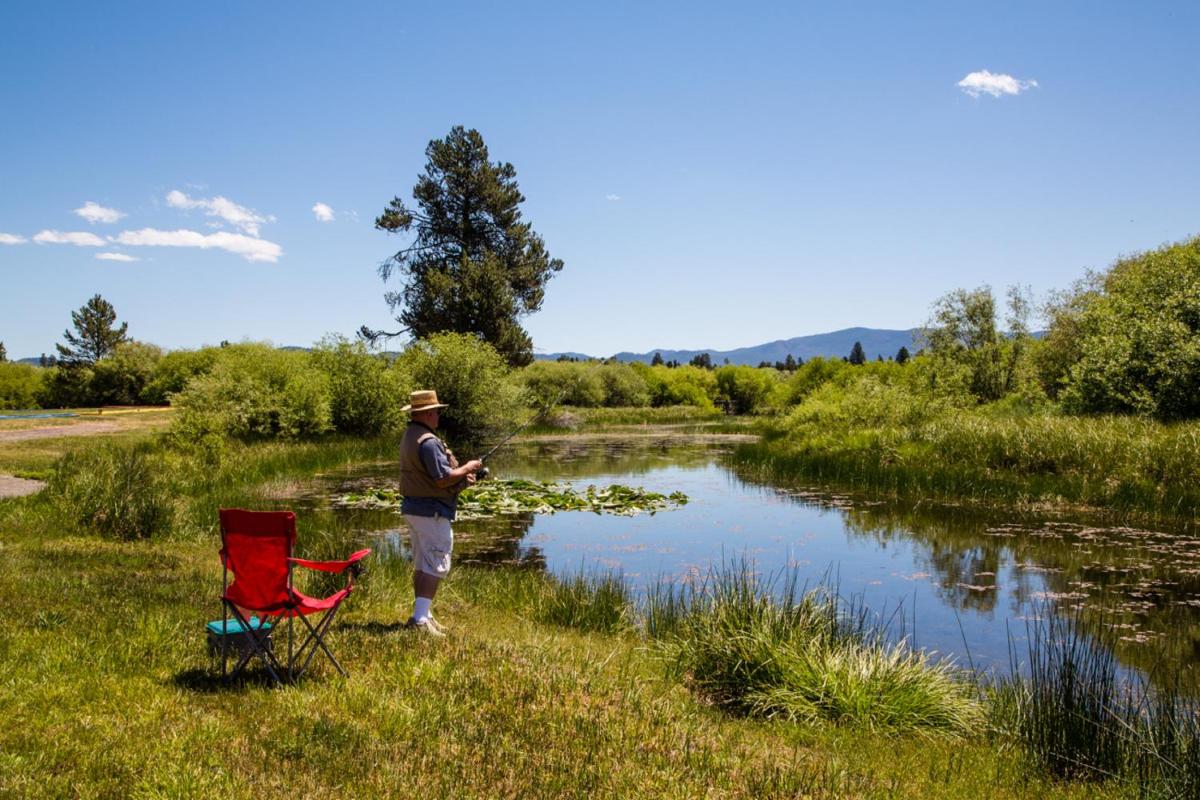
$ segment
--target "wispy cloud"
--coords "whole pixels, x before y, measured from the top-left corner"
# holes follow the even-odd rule
[[[5,233],[0,233],[0,245],[17,245],[26,243],[27,241],[23,236]]]
[[[330,222],[334,220],[335,214],[332,208],[328,205],[318,201],[312,208],[314,214],[316,219],[321,222]]]
[[[42,230],[33,237],[33,241],[39,244],[69,244],[80,246],[102,247],[106,244],[105,240],[94,234],[86,232],[62,232],[55,230]]]
[[[620,195],[610,193],[605,195],[605,199],[609,201],[619,201],[622,199]]]
[[[274,221],[274,217],[263,215],[256,211],[240,205],[222,196],[209,199],[190,197],[180,190],[173,190],[166,195],[166,201],[169,206],[186,210],[201,209],[209,216],[217,217],[255,237],[259,236],[259,225]]]
[[[124,231],[110,240],[115,243],[130,246],[151,246],[184,247],[204,249],[219,249],[239,255],[250,261],[275,263],[283,253],[280,245],[260,238],[225,232],[219,232],[206,235],[195,231],[183,229],[172,231],[145,228],[140,230]]]
[[[1007,74],[999,73],[992,73],[985,69],[968,74],[956,84],[967,94],[973,97],[978,97],[982,94],[987,94],[993,97],[999,97],[1003,95],[1017,95],[1031,88],[1035,88],[1039,85],[1036,80],[1021,80]]]
[[[88,201],[81,207],[74,210],[75,214],[83,218],[93,224],[98,223],[114,223],[128,215],[115,209],[104,207],[92,201]]]
[[[95,258],[100,260],[120,262],[136,262],[141,259],[122,253],[114,252],[103,252],[95,255]]]

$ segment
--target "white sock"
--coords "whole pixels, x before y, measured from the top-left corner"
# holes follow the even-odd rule
[[[432,598],[416,597],[414,606],[413,619],[419,622],[430,617]]]

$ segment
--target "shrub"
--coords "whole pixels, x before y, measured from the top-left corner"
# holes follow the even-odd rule
[[[222,349],[214,347],[208,347],[197,350],[178,350],[167,353],[156,364],[151,379],[142,391],[143,403],[160,404],[169,402],[172,395],[182,391],[190,380],[199,375],[210,372]]]
[[[399,369],[389,369],[388,361],[384,357],[370,354],[362,342],[352,343],[341,337],[329,337],[321,341],[312,353],[313,364],[329,379],[332,424],[340,432],[373,435],[387,432],[402,424],[404,416],[400,410],[407,400],[407,380]]]
[[[102,535],[120,539],[142,539],[169,532],[174,516],[173,494],[168,484],[163,463],[146,445],[132,446],[101,445],[69,453],[56,464],[47,488],[61,514],[75,524]]]
[[[173,405],[179,409],[172,426],[177,439],[189,444],[215,436],[292,438],[320,434],[331,428],[329,379],[314,366],[308,353],[280,351],[264,344],[239,344],[222,349],[211,371],[194,377],[182,392],[175,395]]]
[[[90,386],[93,403],[101,404],[131,405],[146,401],[143,396],[154,375],[157,363],[163,356],[161,348],[151,344],[130,340],[119,343],[110,354],[95,363]]]
[[[535,361],[517,372],[517,379],[527,394],[539,405],[545,405],[557,400],[564,405],[579,407],[598,407],[605,404],[606,390],[596,365],[590,363]]]
[[[641,407],[650,405],[650,394],[645,380],[640,373],[629,365],[617,363],[599,365],[598,370],[604,393],[604,405],[610,407]]]
[[[442,413],[440,425],[451,439],[463,443],[477,442],[495,435],[512,423],[518,412],[517,391],[508,378],[508,368],[504,360],[490,344],[474,336],[454,333],[442,333],[413,343],[399,357],[396,364],[409,378],[413,389],[435,389],[441,402],[450,404]]]
[[[673,368],[635,364],[633,366],[646,382],[651,404],[655,406],[689,405],[712,410],[717,392],[716,379],[712,371],[694,366],[684,366]]]
[[[10,362],[0,362],[0,409],[29,409],[37,406],[43,393],[46,370],[26,364]]]
[[[759,369],[748,366],[730,366],[718,368],[715,373],[719,395],[725,403],[728,410],[735,414],[750,414],[764,411],[770,403],[776,390],[780,385],[777,372],[773,369]]]
[[[1072,340],[1078,346],[1079,360],[1070,369],[1070,380],[1062,398],[1067,409],[1083,412],[1136,412],[1167,420],[1200,416],[1200,395],[1194,389],[1200,382],[1200,236],[1186,242],[1116,262],[1104,276],[1098,288],[1081,293],[1074,314],[1063,312],[1055,321],[1074,332],[1073,338],[1052,329],[1052,337]]]
[[[48,408],[65,408],[82,406],[92,404],[91,386],[92,370],[89,366],[60,364],[47,371],[43,384],[43,394],[39,405]]]
[[[797,369],[787,381],[786,403],[793,405],[801,403],[813,392],[828,382],[836,380],[843,376],[848,377],[853,369],[849,364],[839,359],[826,359],[818,356],[812,358]]]

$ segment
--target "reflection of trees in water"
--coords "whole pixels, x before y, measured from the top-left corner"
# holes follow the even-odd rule
[[[545,555],[539,546],[522,544],[525,536],[534,523],[535,516],[532,512],[462,521],[455,524],[455,550],[458,564],[486,564],[544,571],[547,565]]]
[[[900,540],[915,544],[920,561],[932,573],[946,602],[959,609],[994,610],[1002,578],[1013,598],[1012,617],[1031,616],[1052,604],[1059,612],[1111,630],[1121,662],[1149,673],[1160,673],[1164,667],[1200,671],[1200,540],[1187,533],[1137,530],[1109,525],[1082,516],[1058,517],[1015,511],[982,510],[914,502],[867,502],[842,495],[785,491],[801,504],[840,510],[848,532],[883,547]],[[746,472],[742,479],[754,483],[754,472]]]
[[[551,481],[576,479],[599,475],[624,475],[635,476],[670,467],[703,467],[715,460],[729,448],[713,445],[694,445],[682,446],[666,437],[630,437],[624,438],[535,442],[519,444],[497,454],[489,463],[497,476],[518,475],[538,480]]]

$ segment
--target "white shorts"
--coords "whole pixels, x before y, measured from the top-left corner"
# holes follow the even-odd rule
[[[405,514],[410,530],[410,538],[414,569],[444,579],[450,571],[453,536],[450,520],[440,514],[430,517]]]

